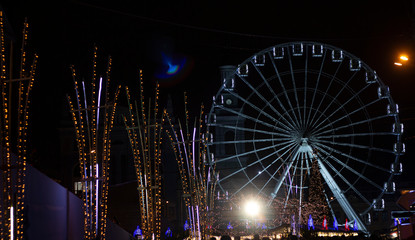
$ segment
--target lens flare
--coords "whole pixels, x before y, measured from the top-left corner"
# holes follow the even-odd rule
[[[162,87],[171,86],[175,85],[182,81],[189,73],[193,65],[191,59],[185,56],[174,55],[168,56],[162,52],[162,61],[161,65],[157,71],[156,70],[155,76]]]

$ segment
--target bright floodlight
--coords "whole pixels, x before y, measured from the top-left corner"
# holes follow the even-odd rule
[[[398,66],[402,66],[403,64],[399,62],[394,62],[394,65]]]
[[[253,200],[249,200],[245,205],[245,213],[250,216],[253,217],[257,216],[258,215],[260,211],[260,207],[259,203]]]

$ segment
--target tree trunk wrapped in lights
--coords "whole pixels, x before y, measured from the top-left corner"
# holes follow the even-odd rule
[[[158,101],[159,93],[157,84],[156,92],[153,106],[150,98],[148,102],[148,108],[146,109],[143,91],[143,85],[142,72],[140,69],[140,102],[135,101],[133,106],[128,86],[126,89],[129,108],[129,118],[124,116],[125,127],[128,133],[133,155],[138,185],[141,224],[143,232],[143,236],[147,239],[152,238],[161,239],[161,212],[162,206],[161,201],[162,181],[160,172],[161,170],[161,145],[162,137],[161,135],[163,120],[158,110]]]
[[[72,67],[72,74],[75,86],[75,91],[76,97],[74,103],[68,95],[68,99],[75,128],[79,156],[80,170],[83,183],[83,187],[82,198],[84,202],[84,239],[105,239],[106,231],[107,204],[109,179],[110,157],[110,151],[111,143],[110,136],[113,124],[120,87],[118,87],[116,92],[112,101],[109,100],[109,91],[111,64],[111,58],[109,58],[108,65],[105,78],[101,77],[97,78],[96,67],[97,49],[95,46],[93,61],[93,73],[91,87],[92,93],[88,94],[83,80],[80,85],[77,80],[74,68]]]
[[[170,128],[168,132],[171,143],[177,162],[182,182],[184,202],[185,202],[188,218],[190,222],[190,234],[192,239],[208,239],[213,221],[213,215],[212,215],[214,199],[214,192],[216,184],[215,173],[215,165],[209,166],[208,162],[206,145],[208,140],[207,136],[203,132],[203,123],[202,119],[203,113],[203,106],[202,106],[199,118],[195,118],[193,128],[189,129],[189,118],[187,108],[187,99],[185,95],[185,128],[184,130],[179,119],[178,128],[173,124],[166,110],[165,114],[169,122]]]
[[[19,71],[18,77],[14,79],[13,53],[13,43],[10,44],[10,62],[6,64],[5,38],[3,16],[3,12],[0,10],[0,67],[1,95],[0,99],[1,103],[0,116],[0,139],[1,157],[0,168],[1,174],[0,187],[2,190],[0,194],[0,239],[23,239],[25,183],[24,181],[27,162],[27,131],[29,116],[29,109],[30,103],[29,96],[34,82],[37,59],[37,55],[34,55],[33,62],[30,68],[27,65],[27,54],[26,50],[28,23],[24,22]],[[17,153],[17,156],[12,156],[12,152]]]

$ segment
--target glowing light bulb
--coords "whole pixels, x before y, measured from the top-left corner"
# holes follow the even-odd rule
[[[254,217],[258,215],[260,211],[260,207],[259,203],[253,200],[249,200],[245,205],[245,207],[244,209],[246,214],[252,217]]]

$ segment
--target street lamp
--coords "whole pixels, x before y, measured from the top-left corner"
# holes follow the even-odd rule
[[[398,66],[402,66],[406,64],[409,60],[409,59],[408,55],[402,54],[400,55],[398,60],[394,62],[394,65]]]

